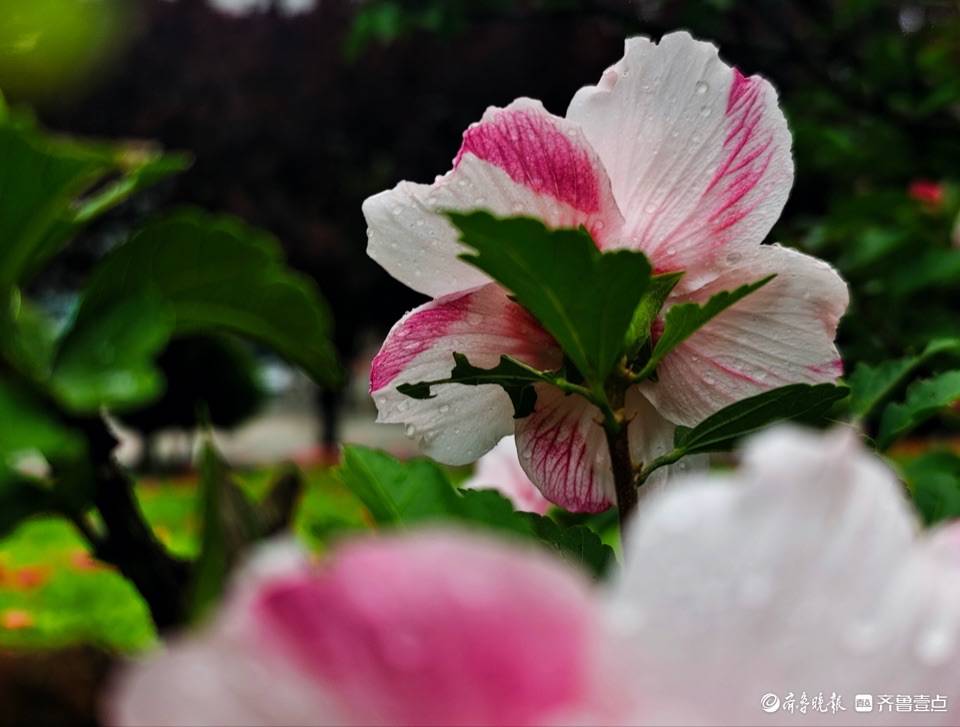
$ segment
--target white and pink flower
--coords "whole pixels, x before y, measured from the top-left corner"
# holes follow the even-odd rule
[[[462,486],[468,489],[494,489],[510,500],[516,510],[544,514],[549,510],[550,504],[530,480],[521,466],[519,460],[514,436],[506,436],[496,446],[478,460],[474,473]]]
[[[431,531],[353,541],[317,566],[298,557],[258,564],[243,573],[228,604],[209,626],[132,666],[117,681],[107,710],[109,723],[121,725],[289,724],[524,725],[593,724],[665,725],[816,724],[955,725],[960,701],[960,523],[918,536],[918,524],[893,473],[848,430],[818,435],[784,427],[751,439],[738,472],[720,476],[696,475],[644,499],[632,524],[622,571],[609,586],[590,587],[570,565],[520,545],[462,533]],[[878,710],[879,695],[926,697],[926,714]],[[792,692],[795,710],[762,711],[761,700],[768,693],[785,702]],[[875,694],[874,713],[854,713],[854,695]],[[934,698],[948,710],[930,712]],[[796,712],[805,696],[806,713]]]
[[[107,723],[131,727],[138,725],[535,725],[552,723],[556,717],[593,701],[589,693],[594,653],[600,644],[599,605],[592,598],[586,578],[543,551],[479,536],[441,531],[423,531],[415,534],[362,539],[343,546],[323,565],[310,564],[301,556],[269,549],[241,573],[224,608],[200,634],[182,638],[121,674],[107,709]]]
[[[604,73],[599,83],[576,93],[564,119],[548,113],[538,101],[521,98],[505,108],[491,108],[465,134],[451,171],[428,185],[405,182],[364,202],[369,229],[369,254],[397,279],[434,299],[407,314],[394,326],[373,363],[370,388],[383,422],[400,422],[430,456],[449,465],[472,462],[514,431],[523,469],[548,499],[573,511],[600,511],[615,502],[612,472],[597,408],[578,397],[558,394],[541,385],[534,415],[515,421],[508,396],[497,386],[438,386],[432,399],[415,401],[397,392],[397,385],[448,377],[455,352],[464,353],[475,366],[491,367],[505,353],[543,370],[559,366],[561,350],[536,321],[483,273],[456,257],[463,251],[456,231],[440,211],[486,209],[498,215],[530,215],[553,227],[586,227],[602,250],[625,247],[643,250],[658,272],[686,271],[666,305],[702,300],[776,272],[775,280],[719,315],[665,358],[656,379],[633,388],[626,403],[634,461],[647,461],[670,446],[675,425],[690,426],[734,401],[789,383],[835,381],[843,368],[832,339],[849,298],[844,283],[826,263],[777,245],[761,245],[784,206],[794,177],[790,135],[773,87],[759,76],[747,77],[720,61],[716,47],[676,32],[656,44],[645,38],[628,39],[624,57]]]

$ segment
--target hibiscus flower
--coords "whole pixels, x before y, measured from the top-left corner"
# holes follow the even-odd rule
[[[782,427],[755,437],[747,444],[739,471],[720,476],[692,475],[642,500],[630,528],[623,568],[611,584],[591,587],[571,564],[520,544],[454,531],[424,531],[359,539],[342,545],[319,564],[308,563],[299,551],[268,550],[241,573],[226,604],[208,625],[126,668],[114,685],[107,708],[108,723],[125,725],[384,724],[502,725],[621,724],[632,725],[853,724],[955,725],[960,690],[960,522],[923,534],[894,474],[847,429],[823,434]],[[872,714],[855,713],[855,696],[874,695]],[[926,714],[894,710],[898,694]]]
[[[535,319],[480,270],[457,258],[465,249],[443,211],[485,209],[501,216],[530,215],[552,228],[585,226],[601,250],[627,247],[644,251],[657,272],[685,272],[664,306],[708,300],[711,295],[777,274],[773,281],[726,310],[674,350],[658,365],[657,380],[639,383],[626,394],[625,411],[633,462],[646,462],[670,448],[675,425],[691,426],[737,400],[786,384],[834,382],[843,368],[832,339],[849,298],[844,283],[828,264],[778,245],[761,245],[784,206],[794,177],[790,135],[773,87],[759,76],[745,76],[721,61],[714,46],[675,32],[656,44],[645,38],[628,39],[624,57],[605,72],[597,85],[580,89],[563,118],[549,114],[538,101],[522,98],[503,108],[492,108],[466,131],[450,172],[427,185],[404,182],[365,201],[363,209],[369,228],[369,254],[392,275],[433,300],[408,313],[393,327],[372,365],[370,387],[382,422],[402,423],[430,457],[450,465],[473,462],[503,437],[515,432],[521,465],[547,499],[572,511],[599,511],[616,502],[614,479],[599,410],[585,399],[538,385],[535,412],[515,422],[509,397],[497,386],[438,385],[434,398],[416,401],[396,391],[400,384],[443,379],[451,372],[454,352],[464,353],[475,366],[493,367],[503,353],[540,369],[557,369],[563,360],[559,347]]]
[[[167,649],[129,667],[117,681],[107,708],[107,722],[128,727],[162,725],[532,725],[553,723],[558,716],[589,704],[594,651],[600,645],[599,608],[583,575],[544,552],[475,535],[437,530],[360,540],[342,546],[321,567],[308,563],[298,551],[272,546],[241,573],[224,608],[202,632],[175,640]]]
[[[467,489],[495,489],[509,499],[517,510],[542,514],[549,510],[550,504],[533,484],[520,465],[516,447],[515,437],[509,436],[501,440],[494,448],[479,459],[474,474],[461,486]]]

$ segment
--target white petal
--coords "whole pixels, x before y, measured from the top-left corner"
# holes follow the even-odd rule
[[[678,424],[693,426],[720,409],[739,400],[786,384],[833,382],[842,374],[842,362],[834,342],[837,326],[849,300],[845,283],[827,263],[778,245],[763,245],[748,253],[729,256],[718,279],[692,294],[671,299],[671,304],[691,301],[703,303],[713,294],[738,287],[776,273],[776,278],[717,316],[664,358],[657,370],[658,381],[643,383],[642,391],[665,417]]]
[[[550,504],[529,479],[521,466],[519,461],[515,437],[507,435],[492,450],[478,460],[474,473],[461,486],[466,489],[495,489],[509,499],[517,510],[544,514],[549,508]]]
[[[909,675],[916,665],[877,648],[882,637],[862,615],[883,612],[877,604],[913,543],[916,524],[897,479],[877,458],[864,451],[852,430],[820,435],[782,426],[751,440],[739,473],[725,477],[700,477],[677,483],[646,501],[628,534],[624,570],[610,600],[610,638],[625,660],[624,666],[635,678],[636,722],[662,724],[776,724],[788,721],[789,714],[762,714],[759,703],[763,694],[841,693],[851,714],[854,693],[921,688]],[[886,673],[884,680],[865,680],[881,662]],[[806,716],[810,721],[839,719],[831,714]]]
[[[577,125],[549,114],[538,101],[522,98],[503,109],[489,108],[482,120],[467,130],[453,170],[430,185],[405,182],[366,200],[362,208],[368,224],[368,254],[397,279],[412,288],[434,297],[471,288],[490,281],[485,274],[456,257],[465,250],[458,241],[458,233],[441,211],[485,209],[502,216],[530,215],[553,227],[587,227],[600,245],[619,235],[622,222],[602,166]]]
[[[681,289],[709,280],[714,262],[731,248],[748,248],[763,241],[784,206],[794,177],[790,134],[770,83],[757,76],[746,77],[720,60],[715,46],[694,40],[686,32],[665,35],[658,45],[643,37],[628,39],[624,58],[604,74],[599,86],[582,88],[572,100],[566,117],[579,123],[607,169],[618,204],[626,220],[625,237],[649,254],[657,270],[687,270]]]
[[[371,393],[379,411],[378,422],[405,423],[408,436],[416,437],[427,454],[438,461],[450,464],[464,464],[474,461],[513,431],[513,407],[505,391],[497,385],[471,386],[456,384],[436,386],[432,399],[416,400],[399,393],[395,388],[401,384],[448,378],[454,365],[453,353],[463,353],[476,367],[495,367],[504,353],[542,369],[557,368],[561,362],[561,355],[553,340],[534,319],[495,285],[490,284],[474,290],[441,297],[408,313],[393,327],[371,366]]]

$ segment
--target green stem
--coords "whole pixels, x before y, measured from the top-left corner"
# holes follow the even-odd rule
[[[659,468],[673,464],[680,460],[687,452],[681,448],[675,448],[669,452],[654,459],[647,465],[643,466],[635,476],[635,486],[638,488],[643,485],[650,476]]]

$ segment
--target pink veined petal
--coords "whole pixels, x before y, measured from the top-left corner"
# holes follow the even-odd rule
[[[455,229],[440,212],[447,210],[471,210],[484,209],[501,216],[525,215],[535,217],[551,227],[587,227],[601,246],[620,235],[622,221],[602,165],[576,124],[549,114],[538,101],[519,99],[505,108],[489,108],[481,121],[466,129],[462,146],[454,161],[454,169],[430,185],[402,182],[395,188],[370,197],[362,204],[368,227],[368,254],[403,284],[433,297],[465,290],[489,282],[485,274],[456,257],[464,251]]]
[[[581,396],[568,395],[552,386],[542,384],[536,386],[537,402],[533,413],[516,424],[517,449],[523,469],[548,500],[572,512],[601,512],[616,503],[616,495],[608,448],[601,424],[602,416],[598,409]]]
[[[917,652],[929,628],[936,630],[948,622],[952,634],[959,623],[957,566],[936,573],[907,564],[917,526],[896,476],[848,430],[819,434],[781,426],[749,440],[740,470],[727,476],[700,476],[673,484],[643,504],[628,534],[622,575],[609,596],[608,644],[624,660],[620,668],[632,675],[637,704],[630,724],[756,724],[762,695],[773,694],[841,695],[850,715],[856,693],[948,694],[959,700],[957,675],[960,664],[960,648],[933,655],[944,659],[928,669]],[[763,724],[836,723],[837,714],[792,715],[782,712],[762,715]],[[880,723],[894,722],[896,715],[882,714]]]
[[[308,576],[275,583],[261,591],[255,615],[264,649],[277,650],[336,695],[342,709],[360,724],[463,725],[528,725],[549,723],[552,716],[569,710],[587,698],[595,617],[589,586],[581,576],[546,554],[510,543],[473,535],[426,531],[412,535],[390,536],[353,542],[341,548],[327,566]]]
[[[528,478],[519,461],[515,437],[509,436],[503,438],[492,450],[478,460],[474,473],[461,487],[468,489],[495,489],[508,498],[517,510],[544,514],[550,509],[550,504]]]
[[[718,291],[731,290],[776,272],[776,278],[717,316],[668,355],[659,366],[657,383],[645,382],[640,389],[667,419],[677,424],[693,426],[720,409],[739,400],[786,384],[834,382],[843,372],[842,363],[834,342],[837,326],[849,300],[846,284],[828,264],[799,252],[776,245],[763,245],[746,254],[729,254],[716,281],[690,295],[675,296],[669,303],[703,302]]]
[[[711,280],[714,263],[732,248],[747,249],[763,241],[786,202],[793,179],[790,133],[771,84],[757,76],[746,77],[720,60],[716,48],[683,32],[665,35],[658,45],[642,37],[627,40],[625,56],[605,73],[599,85],[581,89],[572,100],[566,117],[580,124],[609,173],[616,200],[626,220],[623,240],[647,253],[658,271],[686,270],[679,290],[691,289]]]
[[[448,378],[454,366],[453,353],[464,353],[473,365],[487,368],[496,366],[504,353],[541,369],[558,368],[562,357],[554,341],[525,310],[515,303],[496,285],[489,284],[474,290],[441,297],[409,312],[393,327],[371,366],[370,390],[379,412],[378,422],[404,423],[407,435],[416,438],[425,452],[433,458],[447,464],[466,464],[474,461],[513,431],[513,407],[506,393],[497,385],[472,386],[453,384],[434,387],[434,398],[419,401],[397,392],[398,385]]]
[[[573,512],[599,512],[616,503],[616,494],[608,446],[601,424],[602,416],[597,408],[580,396],[568,395],[548,385],[537,385],[538,400],[533,414],[517,422],[517,447],[521,465],[534,483],[548,500]],[[660,416],[635,387],[628,392],[625,407],[631,456],[634,463],[646,463],[672,449],[674,426]],[[654,475],[645,487],[654,487],[668,478],[671,473],[702,465],[705,458],[692,458],[679,466],[664,468]]]

